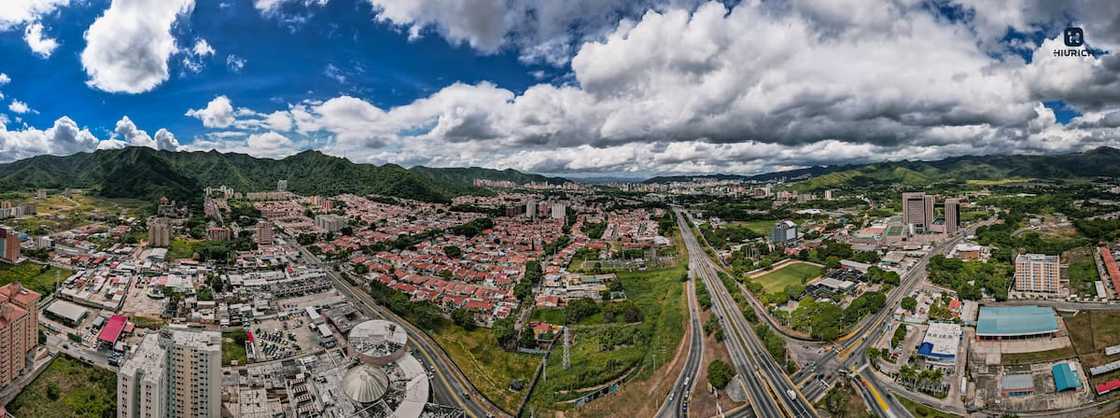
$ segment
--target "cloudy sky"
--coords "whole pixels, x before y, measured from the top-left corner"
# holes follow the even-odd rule
[[[788,1],[588,0],[5,0],[0,1],[0,163],[46,153],[59,155],[132,145],[172,150],[218,150],[278,159],[311,147],[359,162],[439,166],[486,166],[555,174],[642,176],[663,173],[754,173],[812,165],[1005,153],[1062,153],[1120,143],[1120,2],[1112,0],[1055,1],[1045,0],[792,0]],[[1085,46],[1066,46],[1062,32],[1072,25],[1083,29]],[[1056,56],[1054,50],[1097,50],[1096,56]]]

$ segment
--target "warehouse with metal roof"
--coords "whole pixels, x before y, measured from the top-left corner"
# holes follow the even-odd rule
[[[1081,388],[1081,383],[1077,373],[1070,362],[1063,362],[1053,365],[1051,370],[1055,383],[1056,392],[1060,392],[1068,390],[1075,390]]]
[[[978,339],[1017,339],[1053,336],[1058,330],[1058,323],[1055,311],[1051,307],[1031,306],[1020,306],[980,307],[976,328],[976,334]]]

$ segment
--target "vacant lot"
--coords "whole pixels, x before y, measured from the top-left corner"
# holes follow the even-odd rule
[[[480,328],[468,331],[458,325],[447,324],[431,336],[447,351],[466,376],[484,395],[506,411],[515,411],[525,395],[525,391],[514,391],[510,389],[511,382],[517,378],[527,383],[531,380],[541,360],[539,356],[509,352],[500,348],[491,330]]]
[[[64,280],[70,275],[70,271],[54,267],[50,267],[29,262],[24,262],[17,265],[0,264],[0,286],[8,284],[17,281],[22,283],[24,287],[35,291],[44,296],[54,291],[54,282]]]
[[[98,418],[116,415],[116,374],[80,362],[63,354],[51,363],[47,370],[26,387],[7,407],[11,414],[21,417],[81,417]]]
[[[1120,311],[1103,311],[1087,310],[1080,312],[1073,316],[1065,318],[1066,327],[1069,331],[1072,344],[1080,358],[1087,367],[1094,367],[1109,362],[1103,352],[1106,347],[1120,344]]]
[[[664,394],[653,390],[661,385],[661,371],[671,364],[683,338],[687,315],[684,284],[680,279],[686,270],[683,257],[672,268],[642,272],[626,272],[618,274],[628,298],[642,311],[642,322],[623,324],[617,323],[586,325],[581,324],[573,327],[574,342],[571,348],[571,367],[565,370],[562,365],[563,351],[561,343],[554,347],[547,368],[548,380],[539,384],[534,390],[529,406],[539,415],[548,410],[564,410],[566,416],[602,416],[599,405],[610,404],[616,399],[626,399],[635,409],[629,411],[635,416],[648,416],[653,414],[652,408],[643,414],[635,412],[649,406],[656,406]],[[625,375],[620,395],[597,400],[581,409],[572,410],[572,405],[564,402],[581,396],[590,388],[610,382]],[[677,246],[682,248],[678,237]]]
[[[752,280],[757,282],[762,285],[764,290],[768,294],[776,293],[784,291],[787,286],[796,284],[799,285],[812,278],[819,277],[822,273],[823,269],[818,266],[806,263],[796,262],[787,265],[777,270],[752,278]]]
[[[247,355],[245,345],[246,333],[241,329],[236,331],[231,331],[223,332],[222,345],[222,351],[223,365],[230,365],[234,362],[239,365],[244,365],[247,361]]]
[[[1045,351],[1025,353],[1010,353],[1002,354],[1002,363],[1005,365],[1010,365],[1031,364],[1056,361],[1076,357],[1073,347],[1064,347],[1058,349]]]

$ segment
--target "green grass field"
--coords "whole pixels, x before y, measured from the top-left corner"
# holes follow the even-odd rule
[[[733,224],[737,225],[744,226],[751,231],[765,237],[769,236],[775,224],[779,220],[773,219],[768,220],[758,220],[742,222],[736,222]]]
[[[1046,351],[1025,353],[1012,353],[1002,354],[1001,358],[1003,364],[1008,365],[1031,364],[1055,361],[1075,357],[1076,353],[1073,347],[1064,347],[1058,349]]]
[[[65,280],[71,273],[71,271],[51,266],[50,267],[28,262],[24,262],[17,265],[0,264],[0,286],[18,281],[22,283],[24,287],[28,288],[37,292],[44,296],[53,292],[55,282]]]
[[[116,375],[112,372],[96,368],[64,355],[54,360],[46,370],[26,387],[7,407],[11,414],[21,417],[81,417],[98,418],[116,415]]]
[[[505,351],[499,347],[491,330],[483,328],[468,331],[458,325],[448,324],[432,335],[436,341],[445,349],[471,382],[488,398],[507,411],[515,411],[526,394],[524,390],[519,392],[509,389],[513,379],[520,379],[527,383],[531,380],[542,358],[538,356]]]
[[[175,239],[171,241],[167,256],[168,260],[187,259],[193,257],[196,247],[203,242],[201,241],[182,239]]]
[[[811,264],[796,262],[785,266],[779,269],[751,279],[757,282],[763,286],[764,291],[768,294],[783,292],[788,285],[801,284],[805,281],[819,276],[824,272],[822,268]]]

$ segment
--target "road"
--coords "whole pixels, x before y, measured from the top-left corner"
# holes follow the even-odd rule
[[[403,325],[409,337],[409,342],[414,348],[420,359],[434,371],[431,381],[433,392],[439,403],[456,407],[473,417],[504,416],[510,415],[499,408],[482,395],[470,382],[442,348],[423,331],[379,304],[363,289],[353,286],[329,265],[322,262],[319,258],[302,246],[293,243],[300,250],[306,262],[318,266],[327,272],[335,287],[352,301],[368,316],[386,319]]]
[[[689,349],[686,362],[665,401],[656,416],[660,418],[676,417],[681,418],[688,416],[688,395],[695,383],[699,369],[703,362],[703,334],[698,305],[695,292],[695,278],[690,269],[689,278],[686,287],[690,316]],[[692,262],[690,254],[690,267]]]
[[[725,343],[737,374],[737,381],[747,394],[756,415],[766,417],[790,416],[797,417],[814,417],[818,415],[810,403],[801,393],[772,357],[752,330],[742,311],[720,279],[713,261],[703,250],[679,209],[674,209],[681,232],[690,255],[690,270],[702,279],[712,298],[713,306],[726,336]]]
[[[864,322],[856,332],[850,334],[841,341],[840,345],[812,364],[803,368],[794,375],[794,379],[803,385],[807,397],[813,399],[824,394],[832,380],[836,378],[835,372],[841,369],[849,369],[857,365],[866,364],[865,350],[885,333],[890,331],[888,319],[899,305],[903,297],[910,294],[927,276],[926,266],[933,256],[944,254],[966,236],[973,234],[978,227],[995,223],[991,220],[969,227],[950,239],[939,244],[917,262],[901,279],[900,285],[889,294],[884,307],[869,320]],[[878,412],[883,416],[908,416],[905,409],[887,392],[882,390],[877,378],[872,372],[858,374],[858,386],[872,386],[881,393],[889,408]],[[825,376],[822,381],[818,376]]]

